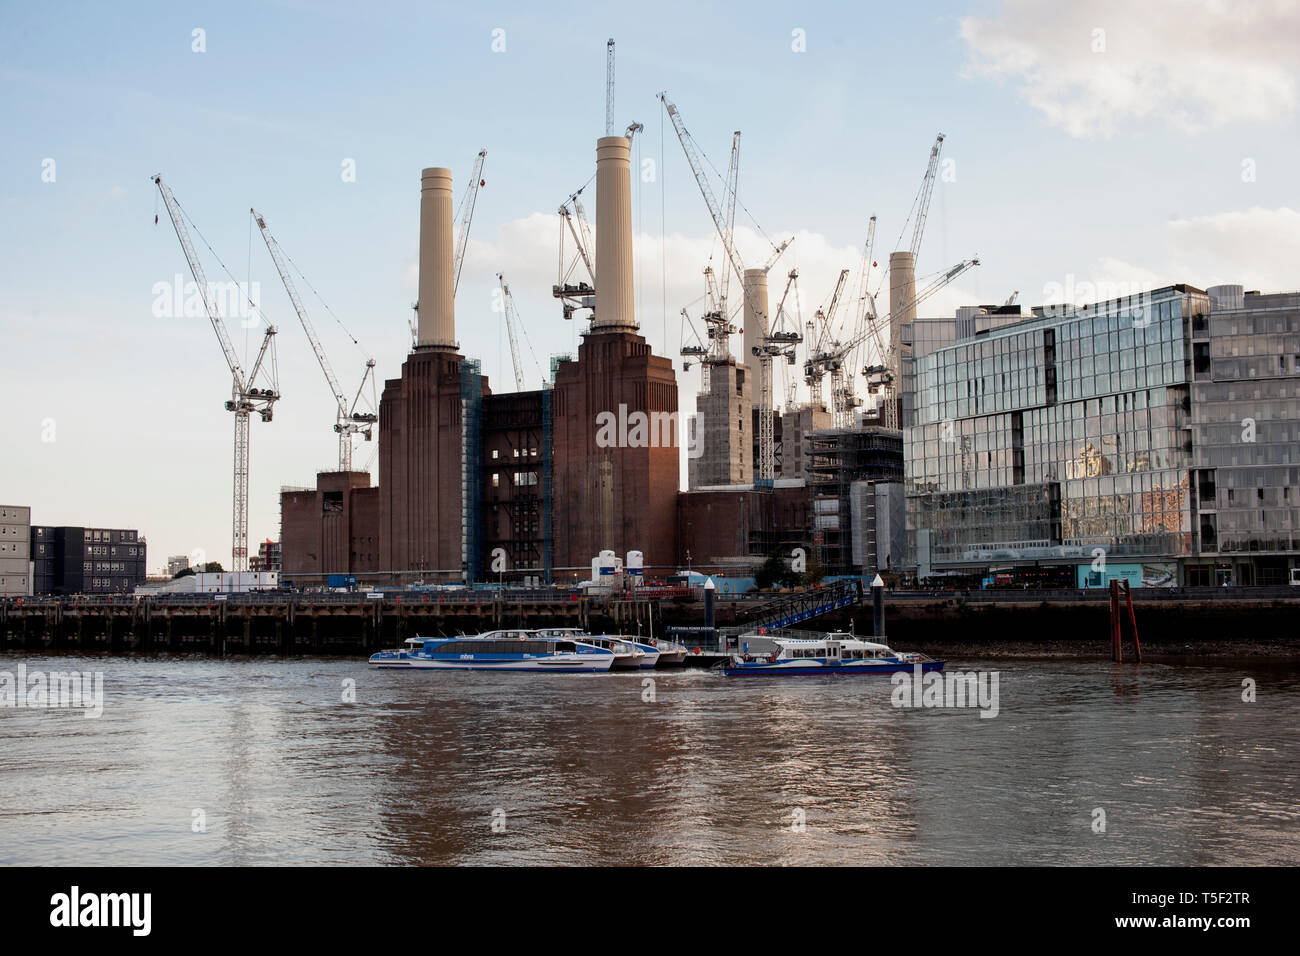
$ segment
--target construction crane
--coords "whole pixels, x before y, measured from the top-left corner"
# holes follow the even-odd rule
[[[606,71],[607,75],[606,90],[606,136],[614,136],[614,100],[615,78],[615,42],[613,38],[609,38],[607,42]]]
[[[891,348],[885,356],[882,364],[865,367],[862,371],[867,380],[869,393],[874,395],[883,392],[882,402],[884,413],[882,417],[885,427],[895,429],[900,427],[897,393],[900,374],[898,367],[899,357],[894,354]],[[898,311],[904,313],[929,297],[972,268],[980,264],[978,257],[961,261],[947,270],[914,295],[913,299],[899,307]],[[870,336],[879,336],[879,327],[888,328],[893,316],[892,311],[858,334],[842,347],[846,354]]]
[[[352,471],[353,436],[361,434],[367,442],[372,440],[374,424],[378,421],[375,402],[374,359],[368,357],[360,385],[350,403],[332,368],[290,275],[286,256],[266,224],[264,217],[254,209],[250,209],[292,304],[337,404],[334,430],[338,435],[339,450],[338,467],[340,472]],[[368,381],[371,386],[367,410],[361,410],[360,405]]]
[[[570,195],[558,210],[561,221],[558,282],[552,286],[553,297],[561,299],[564,319],[570,320],[579,309],[591,309],[594,315],[595,299],[595,271],[593,259],[594,250],[590,224],[580,198],[585,186]],[[566,263],[565,244],[565,230],[572,236],[577,255],[572,263]],[[580,280],[576,283],[569,281],[578,261],[582,262],[590,281]],[[625,135],[630,145],[635,134],[644,131],[644,125],[636,121],[626,128]]]
[[[743,283],[744,267],[733,240],[735,191],[731,181],[735,177],[738,160],[739,132],[733,134],[732,164],[728,173],[728,201],[726,211],[718,201],[705,173],[704,162],[698,147],[685,127],[677,107],[667,99],[666,93],[660,93],[659,98],[665,107],[717,230],[729,264]]]
[[[777,356],[786,357],[788,365],[795,363],[795,346],[802,341],[802,335],[792,327],[787,328],[785,317],[785,303],[797,279],[798,270],[791,270],[773,322],[770,327],[761,328],[758,343],[753,348],[754,355],[758,358],[760,399],[759,406],[759,441],[758,480],[763,481],[775,479],[775,448],[772,392],[773,388],[772,363]]]
[[[914,203],[914,211],[916,218],[910,250],[914,263],[918,255],[928,214],[929,207],[937,172],[939,158],[945,134],[939,133],[931,148],[928,165],[921,189]]]
[[[486,184],[482,174],[487,150],[482,148],[476,156],[472,176],[456,213],[459,224],[454,253],[453,266],[454,276],[453,295],[457,289],[467,247],[473,214],[479,189]]]
[[[280,397],[274,345],[275,327],[268,324],[253,366],[246,376],[233,347],[224,324],[215,307],[206,277],[191,240],[184,215],[171,189],[162,180],[160,175],[154,175],[153,180],[167,209],[212,327],[216,333],[232,377],[231,397],[223,406],[234,414],[232,571],[245,572],[248,566],[248,509],[250,416],[255,411],[264,422],[272,421],[274,404]],[[269,387],[255,387],[264,371],[269,380]],[[269,354],[269,365],[263,366]]]
[[[553,297],[561,299],[564,319],[570,320],[579,309],[591,309],[594,315],[595,301],[595,271],[592,257],[593,249],[590,226],[580,199],[584,187],[572,194],[558,209],[562,222],[559,258],[559,279],[552,289]],[[574,262],[566,267],[564,244],[564,231],[566,226],[573,239],[577,252]],[[578,261],[582,261],[591,282],[580,280],[576,283],[568,281]]]
[[[874,297],[869,288],[870,273],[875,264],[873,257],[877,218],[873,215],[869,220],[858,280],[858,291],[851,335],[855,336],[873,325],[877,317]],[[854,370],[858,363],[856,352],[840,364],[838,378],[833,371],[832,378],[833,382],[831,400],[833,418],[837,416],[843,423],[835,427],[849,427],[852,410],[861,403],[856,394]],[[881,342],[877,324],[874,339],[881,355],[886,354]],[[866,345],[865,336],[861,344]]]
[[[514,373],[517,391],[524,391],[525,387],[523,371],[515,325],[517,320],[512,296],[502,273],[496,273],[502,294],[502,301],[505,320],[511,350]]]
[[[839,275],[834,292],[826,311],[818,309],[807,325],[817,335],[805,364],[805,382],[809,388],[811,401],[815,406],[822,403],[822,379],[827,371],[840,366],[842,357],[834,354],[837,344],[833,340],[832,332],[833,322],[850,270],[844,268]]]

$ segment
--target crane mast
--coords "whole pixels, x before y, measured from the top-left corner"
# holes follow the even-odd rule
[[[371,381],[375,364],[374,359],[367,359],[365,371],[356,395],[350,404],[334,372],[290,274],[284,253],[266,224],[264,217],[254,209],[250,209],[292,304],[337,404],[334,431],[338,434],[339,450],[339,471],[352,471],[353,435],[362,434],[368,442],[372,437],[372,427],[379,417],[372,412],[358,411],[358,406],[367,381]]]
[[[615,78],[615,42],[613,38],[609,38],[607,42],[606,71],[607,76],[606,87],[606,136],[614,136],[614,100]]]
[[[508,285],[505,281],[502,273],[496,273],[502,294],[502,299],[504,314],[511,351],[514,374],[517,391],[524,391],[525,385],[516,330],[516,324],[517,318],[514,307],[513,299]]]
[[[211,291],[184,221],[185,217],[170,187],[156,174],[153,178],[170,217],[211,324],[216,334],[232,376],[231,399],[225,403],[226,410],[234,413],[234,437],[232,507],[232,571],[246,572],[248,564],[248,488],[249,484],[250,416],[255,411],[264,422],[272,421],[274,404],[280,398],[274,346],[275,326],[268,325],[252,368],[245,377],[224,325],[212,301]],[[269,387],[259,388],[255,386],[269,356]]]

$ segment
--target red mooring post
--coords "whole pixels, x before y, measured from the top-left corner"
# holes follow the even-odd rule
[[[1112,580],[1109,584],[1111,602],[1110,615],[1110,628],[1113,662],[1123,663],[1122,645],[1123,641],[1124,620],[1126,616],[1132,634],[1135,651],[1136,663],[1142,663],[1140,643],[1131,594],[1131,584],[1127,581]]]
[[[1123,661],[1120,622],[1119,582],[1112,579],[1109,583],[1110,605],[1110,630],[1112,654],[1112,661],[1118,663]]]
[[[1142,658],[1140,644],[1131,593],[1131,584],[1126,581],[1124,590],[1127,604],[1127,615],[1132,633],[1137,663],[1142,663]]]

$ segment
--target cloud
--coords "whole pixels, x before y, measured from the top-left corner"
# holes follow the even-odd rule
[[[964,75],[1011,81],[1018,86],[1021,98],[1054,125],[1076,138],[1111,137],[1122,127],[1157,121],[1186,132],[1199,132],[1235,122],[1274,123],[1295,111],[1298,99],[1296,38],[1300,33],[1300,5],[1293,0],[1144,0],[1105,0],[1065,4],[1035,0],[1005,0],[997,17],[964,17],[959,29],[971,52]]]
[[[1170,220],[1165,227],[1168,251],[1163,262],[1138,266],[1117,258],[1103,257],[1081,273],[1056,277],[1044,285],[1041,299],[1026,299],[1027,305],[1056,303],[1067,297],[1077,304],[1110,296],[1097,290],[1117,290],[1110,295],[1120,295],[1184,282],[1201,289],[1218,284],[1238,284],[1267,293],[1296,291],[1300,284],[1294,264],[1300,260],[1300,212],[1284,207],[1275,209],[1253,208],[1185,219]]]

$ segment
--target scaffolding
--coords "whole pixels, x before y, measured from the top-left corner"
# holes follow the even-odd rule
[[[551,585],[554,564],[553,467],[553,401],[554,361],[551,383],[544,383],[542,393],[542,414],[543,424],[542,447],[542,500],[543,572],[545,584]]]
[[[481,528],[482,392],[481,363],[477,360],[466,359],[461,363],[462,435],[462,566],[466,585],[482,579]]]

